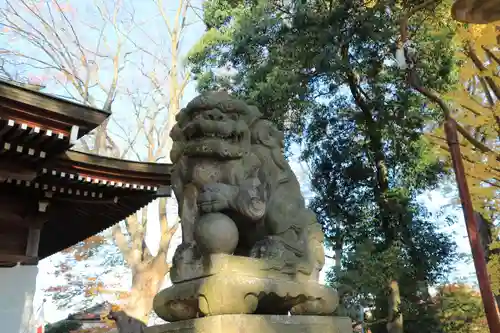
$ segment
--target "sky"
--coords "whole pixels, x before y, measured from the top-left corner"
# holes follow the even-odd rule
[[[460,210],[451,204],[454,197],[454,193],[443,194],[442,191],[433,191],[419,197],[430,211],[436,214],[444,207],[449,212],[455,213],[457,217],[455,224],[447,227],[443,221],[439,221],[445,231],[453,235],[458,247],[459,252],[470,253],[463,216]],[[148,35],[156,41],[162,41],[166,35],[166,29],[159,18],[150,2],[131,0],[134,4],[141,4],[135,8],[138,17],[155,17],[146,27]],[[35,309],[38,309],[44,296],[44,289],[58,283],[63,283],[62,279],[53,275],[52,257],[39,262],[39,272],[37,280],[37,292],[35,296]],[[308,176],[306,172],[307,168],[298,161],[299,147],[293,147],[290,160],[292,168],[298,177],[303,191],[307,199],[311,192]],[[449,277],[449,281],[466,281],[470,283],[475,283],[473,264],[469,262],[460,262],[455,267],[454,273]],[[49,300],[44,305],[45,319],[50,323],[64,318],[76,309],[58,309],[54,303]],[[202,24],[198,22],[189,26],[188,32],[181,41],[185,52],[198,40],[204,30]],[[92,17],[95,13],[89,4],[94,3],[89,0],[80,2],[78,7],[69,7],[68,14],[92,22]],[[118,99],[115,104],[115,120],[131,125],[128,112],[130,108],[130,100],[124,99]],[[149,223],[147,233],[147,242],[153,253],[157,251],[159,236],[159,224]],[[23,52],[33,52],[33,48],[19,40],[12,41],[5,36],[0,36],[0,48],[14,47]],[[195,83],[190,83],[187,88],[181,106],[185,105],[189,100],[196,96]],[[135,85],[141,86],[142,81],[136,77],[133,71],[125,72],[129,88]],[[109,63],[103,62],[99,71],[99,76],[105,84],[109,78]],[[177,218],[175,200],[170,200],[168,208],[169,220],[171,221]],[[150,221],[158,221],[156,203],[152,203],[149,208],[148,215]],[[47,91],[59,95],[66,93],[56,86],[48,86]],[[84,35],[90,44],[97,36],[90,31]],[[327,258],[321,278],[324,279],[324,274],[332,264],[332,260]],[[145,60],[145,68],[155,68],[155,63],[150,58]],[[112,45],[118,41],[110,31],[107,43]],[[135,54],[131,57],[136,63],[142,60],[140,55]],[[177,244],[172,245],[172,249],[180,242],[180,231],[175,237]],[[120,133],[120,128],[112,124],[112,132]],[[167,14],[171,19],[174,12],[168,9]],[[5,0],[0,0],[0,8],[5,7]],[[143,46],[147,48],[148,40],[142,40]],[[165,286],[169,285],[168,278],[165,282]],[[125,285],[131,282],[126,280]],[[85,29],[82,25],[79,29]],[[70,0],[72,4],[77,3]],[[172,250],[169,255],[174,254]]]

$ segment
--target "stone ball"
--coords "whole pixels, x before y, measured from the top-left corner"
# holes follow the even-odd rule
[[[236,224],[231,218],[224,214],[220,213],[207,213],[209,214],[202,215],[197,222],[195,228],[195,239],[201,249],[211,254],[218,253],[232,254],[237,246],[239,238],[239,233]]]

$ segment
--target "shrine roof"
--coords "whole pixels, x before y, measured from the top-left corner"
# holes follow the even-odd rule
[[[77,140],[97,127],[109,117],[109,112],[72,102],[12,83],[0,80],[0,266],[9,265],[16,262],[33,263],[73,245],[101,231],[126,218],[148,204],[156,198],[170,196],[170,165],[164,164],[135,162],[100,156],[69,150]],[[38,237],[29,234],[41,226],[37,258],[28,254],[36,244]]]
[[[38,259],[42,259],[80,242],[106,229],[133,214],[157,198],[170,196],[170,182],[171,164],[144,163],[122,160],[73,151],[68,152],[43,165],[33,180],[9,178],[0,183],[0,209],[4,213],[0,220],[4,234],[9,235],[9,240],[3,240],[0,232],[0,242],[10,243],[11,253],[21,253],[27,245],[21,235],[26,225],[23,215],[38,214],[37,211],[41,211],[45,214],[39,242]],[[28,262],[34,258],[20,258],[19,261]],[[11,237],[18,232],[20,237]]]
[[[49,219],[42,228],[39,251],[39,259],[44,258],[75,244],[105,229],[126,218],[159,197],[170,196],[170,165],[164,164],[135,162],[99,156],[74,151],[70,151],[46,166],[36,180],[45,185],[52,193],[51,203],[47,210]]]
[[[73,146],[76,141],[94,129],[102,123],[110,116],[109,112],[90,107],[46,94],[12,83],[0,80],[0,155],[8,155],[10,163],[16,163],[22,168],[32,169],[49,158],[63,153]]]
[[[15,114],[20,118],[24,118],[42,124],[46,124],[48,128],[57,123],[62,123],[68,126],[77,125],[80,127],[80,136],[83,136],[99,125],[110,116],[111,112],[85,105],[38,91],[33,90],[17,84],[0,80],[0,108],[4,111]]]

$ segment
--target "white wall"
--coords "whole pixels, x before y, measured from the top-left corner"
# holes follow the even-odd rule
[[[33,303],[34,294],[36,289],[36,277],[38,273],[38,266],[23,266],[19,265],[11,268],[0,268],[0,331],[7,333],[30,333],[34,332]]]

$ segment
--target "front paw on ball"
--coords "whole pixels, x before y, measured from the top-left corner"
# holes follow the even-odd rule
[[[223,210],[229,208],[229,205],[227,201],[223,200],[204,200],[198,203],[200,210],[204,213],[218,212]]]
[[[197,201],[201,211],[205,213],[213,212],[217,212],[229,208],[232,201],[236,195],[237,191],[233,186],[228,185],[219,183],[214,184],[206,185],[202,187],[201,192],[198,197]]]

